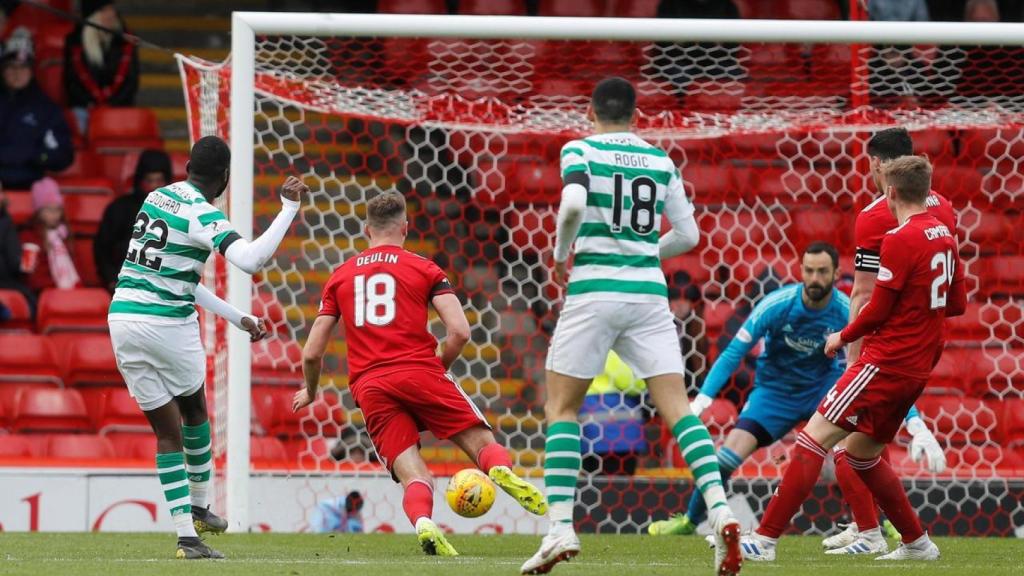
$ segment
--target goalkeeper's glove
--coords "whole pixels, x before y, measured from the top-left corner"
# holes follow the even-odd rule
[[[919,462],[923,455],[926,459],[926,469],[934,474],[942,473],[947,467],[945,454],[937,440],[920,417],[914,417],[906,422],[907,430],[912,436],[910,447],[910,456],[913,461]]]
[[[712,404],[713,400],[711,397],[702,393],[699,393],[690,404],[690,408],[693,415],[698,416]]]

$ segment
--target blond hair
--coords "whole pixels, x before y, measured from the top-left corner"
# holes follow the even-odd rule
[[[884,164],[881,169],[883,180],[887,186],[894,187],[900,200],[910,204],[923,204],[930,193],[932,176],[932,167],[927,158],[920,156],[904,156],[890,161]]]
[[[380,229],[400,224],[406,220],[406,203],[404,198],[400,193],[393,191],[388,191],[380,194],[369,201],[367,205],[367,223],[371,228]]]

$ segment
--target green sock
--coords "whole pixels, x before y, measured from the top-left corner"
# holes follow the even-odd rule
[[[708,511],[728,505],[722,483],[718,460],[714,448],[714,444],[706,427],[698,417],[691,414],[683,417],[672,428],[673,435],[676,439],[682,454],[694,478],[696,488],[700,490],[707,505]]]
[[[211,438],[209,421],[196,426],[182,426],[185,460],[191,498],[191,504],[199,508],[206,508],[213,464],[211,452]]]
[[[163,488],[168,509],[173,520],[179,537],[196,537],[191,514],[192,505],[189,493],[189,484],[185,468],[185,460],[182,452],[156,454],[156,464],[159,480]]]
[[[578,479],[582,461],[581,453],[580,424],[574,421],[562,421],[549,423],[546,436],[544,469],[545,491],[549,506],[549,517],[552,528],[562,525],[571,526],[573,521],[573,509]]]

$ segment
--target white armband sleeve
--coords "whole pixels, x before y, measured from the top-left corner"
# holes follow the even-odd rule
[[[208,311],[223,318],[239,329],[243,329],[241,325],[241,321],[246,315],[230,304],[217,296],[204,287],[202,284],[197,284],[194,295],[196,304]],[[255,319],[254,317],[248,316],[249,317]]]
[[[692,250],[699,242],[700,233],[694,216],[691,214],[678,220],[671,221],[672,229],[659,239],[659,254],[661,259],[666,259]]]
[[[275,252],[291,224],[300,207],[300,202],[281,197],[282,208],[269,227],[260,237],[249,243],[243,238],[239,238],[228,247],[224,254],[228,261],[249,274],[253,274],[261,269]]]
[[[568,184],[563,187],[561,201],[557,217],[556,232],[556,239],[554,251],[554,261],[559,262],[564,262],[568,260],[572,246],[580,229],[587,200],[587,189],[580,184]]]

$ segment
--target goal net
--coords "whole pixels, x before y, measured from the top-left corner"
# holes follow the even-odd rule
[[[891,456],[931,534],[1009,535],[1024,530],[1024,234],[1019,223],[1024,200],[1024,96],[1021,46],[866,44],[797,42],[621,41],[432,37],[425,23],[419,37],[255,33],[252,174],[233,174],[232,194],[251,194],[253,231],[262,232],[279,208],[278,187],[287,174],[299,174],[313,193],[271,264],[253,278],[252,306],[272,322],[272,338],[251,348],[252,422],[232,422],[225,394],[241,375],[227,370],[223,325],[207,324],[217,454],[223,463],[227,427],[241,426],[252,435],[252,478],[281,483],[251,489],[249,524],[277,530],[316,530],[351,491],[360,492],[364,530],[406,530],[398,490],[374,459],[364,422],[347,389],[344,336],[331,347],[321,401],[300,415],[290,414],[290,397],[301,383],[301,346],[317,311],[321,289],[334,268],[366,246],[362,225],[367,200],[385,189],[403,192],[410,206],[409,249],[432,259],[447,271],[463,300],[473,338],[451,371],[511,451],[520,473],[542,482],[544,358],[561,299],[550,274],[556,210],[560,194],[559,153],[564,142],[589,134],[588,97],[596,81],[612,74],[629,79],[638,89],[637,133],[668,151],[681,170],[704,236],[693,252],[662,262],[672,290],[692,394],[755,303],[782,284],[799,281],[798,254],[810,241],[825,240],[839,247],[846,284],[853,275],[853,224],[859,210],[875,197],[864,146],[874,130],[899,124],[911,130],[916,150],[935,164],[935,189],[952,201],[959,215],[959,238],[970,289],[968,314],[948,323],[948,346],[918,406],[947,453],[949,470],[933,476],[907,456],[908,435],[900,435]],[[641,387],[601,395],[584,416],[593,473],[582,474],[575,519],[580,530],[633,533],[684,508],[693,481],[664,424],[651,410]],[[180,57],[192,136],[229,134],[231,65]],[[752,456],[734,476],[732,503],[748,521],[760,517],[784,466],[793,435]],[[827,470],[794,527],[809,534],[826,530],[849,515]],[[719,441],[728,432],[754,382],[751,356],[703,418]],[[543,525],[500,497],[496,509],[479,521],[457,520],[438,499],[441,520],[456,530],[539,531]],[[426,437],[422,453],[439,479],[471,464],[456,448]],[[224,263],[219,259],[206,277],[224,293]],[[642,432],[625,439],[611,423],[634,423]],[[432,315],[431,330],[440,336],[444,329]],[[502,26],[480,18],[481,30]]]

